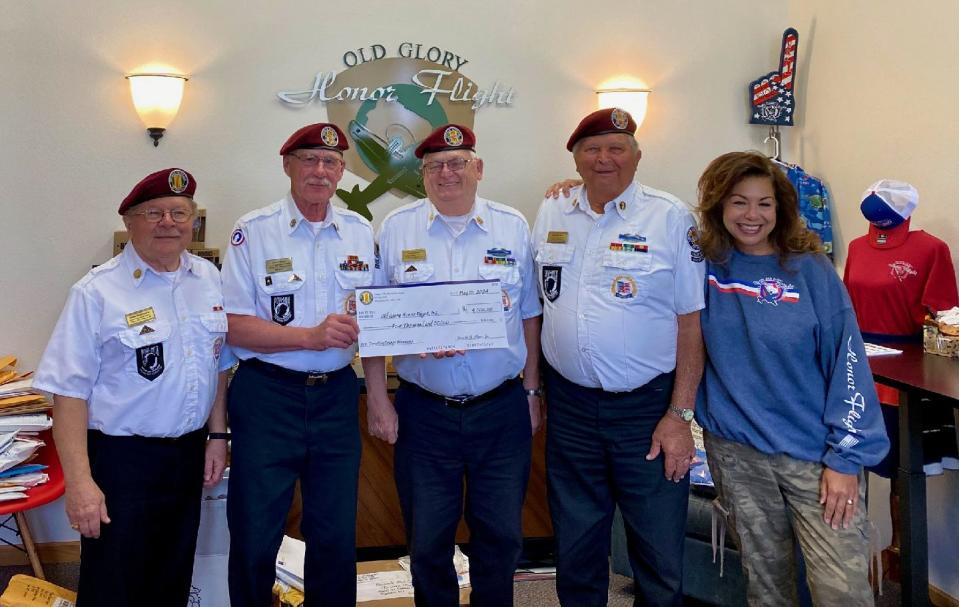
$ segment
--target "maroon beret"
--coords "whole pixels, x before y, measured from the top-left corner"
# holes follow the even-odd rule
[[[168,168],[151,174],[140,181],[131,191],[121,203],[117,212],[122,215],[129,209],[143,202],[157,198],[171,196],[180,196],[192,199],[196,189],[196,182],[191,174],[181,168]]]
[[[634,135],[637,126],[632,116],[624,110],[617,108],[608,108],[596,111],[583,118],[568,140],[567,149],[572,152],[574,144],[579,140],[586,137],[612,133],[622,133]]]
[[[292,134],[280,149],[281,156],[298,149],[328,149],[342,153],[349,148],[348,140],[339,127],[331,123],[316,123],[301,128]]]
[[[419,144],[415,151],[415,157],[422,159],[426,154],[449,150],[474,150],[476,139],[472,130],[466,126],[454,124],[447,124],[437,128]]]

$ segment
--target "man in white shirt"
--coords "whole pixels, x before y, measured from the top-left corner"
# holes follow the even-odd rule
[[[451,124],[439,127],[417,147],[428,197],[395,210],[384,219],[378,240],[384,274],[391,284],[490,279],[500,280],[509,348],[394,357],[394,364],[401,381],[394,408],[387,397],[381,358],[366,361],[371,433],[395,445],[395,474],[411,557],[413,580],[417,605],[458,605],[458,585],[452,561],[457,526],[463,512],[463,488],[466,483],[465,517],[470,530],[471,604],[480,607],[512,604],[512,577],[522,549],[522,507],[530,470],[531,438],[541,423],[538,359],[541,308],[537,296],[527,222],[515,209],[477,196],[477,185],[483,175],[483,161],[474,153],[475,136],[468,127]]]
[[[672,195],[633,182],[640,156],[633,118],[623,110],[607,108],[586,116],[567,142],[584,183],[556,201],[547,198],[541,206],[532,235],[544,305],[543,352],[549,364],[544,374],[550,417],[547,445],[547,474],[551,515],[557,543],[557,593],[565,606],[606,605],[608,581],[607,558],[614,507],[618,505],[623,514],[637,597],[649,605],[680,605],[682,600],[682,558],[688,494],[687,472],[694,450],[689,426],[704,358],[698,311],[703,308],[703,258],[695,242],[694,222],[686,207]]]
[[[223,268],[225,308],[230,320],[229,340],[241,362],[228,396],[233,451],[228,518],[231,535],[229,582],[232,607],[260,607],[271,604],[276,558],[297,479],[301,482],[303,505],[302,533],[306,542],[305,589],[311,604],[335,607],[355,604],[355,534],[360,442],[358,423],[359,384],[351,366],[358,332],[355,316],[354,288],[372,284],[375,267],[373,235],[369,222],[358,214],[330,203],[344,170],[342,152],[348,148],[347,138],[335,124],[319,123],[298,129],[280,149],[284,171],[290,179],[290,192],[275,203],[242,216],[236,224]]]
[[[34,387],[54,394],[54,433],[66,483],[66,511],[72,527],[81,533],[81,558],[78,601],[79,606],[186,605],[190,591],[203,485],[212,486],[220,480],[226,461],[225,372],[234,362],[224,343],[227,328],[218,270],[209,262],[186,252],[196,216],[195,179],[183,169],[173,168],[153,173],[140,181],[118,207],[131,239],[120,255],[93,269],[73,287],[36,372]]]

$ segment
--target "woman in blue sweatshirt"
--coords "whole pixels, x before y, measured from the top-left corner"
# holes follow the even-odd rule
[[[704,429],[709,464],[722,504],[730,511],[741,549],[750,605],[797,605],[794,542],[798,541],[804,557],[811,594],[816,605],[873,605],[873,595],[867,579],[867,545],[863,467],[876,464],[889,448],[861,337],[847,293],[814,234],[806,229],[800,219],[796,193],[781,169],[761,154],[737,152],[720,156],[709,165],[699,181],[700,248],[707,261],[706,308],[700,315],[708,359],[696,409],[696,419]]]

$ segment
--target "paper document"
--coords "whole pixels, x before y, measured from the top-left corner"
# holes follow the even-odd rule
[[[865,350],[867,357],[873,356],[892,355],[901,354],[902,350],[895,349],[866,342],[868,343],[864,343]]]
[[[503,293],[498,280],[429,283],[382,287],[369,287],[356,289],[357,320],[360,328],[359,349],[361,357],[426,353],[450,350],[466,350],[508,347],[504,314]]]
[[[400,571],[387,571],[361,574],[357,574],[357,602],[363,602],[399,598],[412,598],[414,594],[411,575],[408,571],[402,570]]]

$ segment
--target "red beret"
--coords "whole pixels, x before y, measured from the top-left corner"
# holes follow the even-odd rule
[[[447,124],[437,128],[419,144],[415,151],[415,157],[422,159],[425,154],[448,150],[474,150],[476,139],[472,130],[466,126],[454,124]]]
[[[281,156],[298,149],[330,149],[341,153],[349,148],[348,140],[339,127],[331,123],[316,123],[301,128],[292,134],[280,149]]]
[[[196,182],[191,174],[181,168],[168,168],[148,175],[136,185],[121,203],[117,213],[122,215],[129,209],[143,202],[157,198],[171,196],[180,196],[192,199],[196,189]]]
[[[624,110],[617,108],[608,108],[596,111],[583,118],[568,140],[567,149],[572,152],[574,144],[579,140],[586,137],[612,133],[622,133],[633,135],[638,127],[631,115]]]

